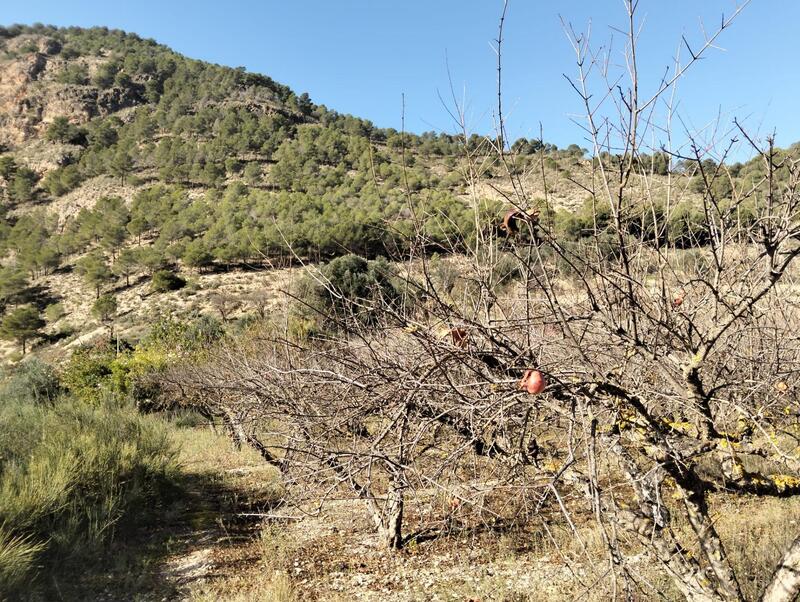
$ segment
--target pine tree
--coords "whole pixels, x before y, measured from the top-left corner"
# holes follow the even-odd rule
[[[99,252],[94,252],[77,261],[77,268],[87,284],[95,289],[96,294],[96,298],[100,298],[100,290],[103,284],[107,282],[112,277],[112,273],[103,254]]]
[[[130,286],[130,276],[136,272],[139,265],[139,257],[135,250],[131,249],[123,249],[117,257],[113,265],[113,270],[114,274],[125,278],[126,286]]]
[[[97,299],[93,305],[92,310],[93,315],[109,328],[109,335],[113,340],[113,323],[117,313],[118,305],[116,298],[110,294],[104,294]]]
[[[28,279],[23,270],[16,267],[5,267],[0,270],[0,302],[6,304],[10,302],[22,292],[28,285]]]
[[[64,116],[56,116],[45,132],[45,136],[48,141],[66,143],[71,142],[77,135],[78,131],[76,126],[70,123],[69,119]]]
[[[134,164],[133,160],[129,153],[123,149],[119,149],[114,155],[110,163],[109,167],[112,174],[120,178],[122,184],[124,185],[126,176],[133,170]]]
[[[17,308],[5,316],[0,324],[0,337],[7,340],[15,340],[22,348],[23,356],[26,352],[27,342],[31,339],[41,336],[40,330],[45,326],[45,322],[41,317],[39,312],[34,306],[23,306]]]

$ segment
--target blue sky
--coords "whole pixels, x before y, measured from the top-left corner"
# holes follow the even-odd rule
[[[502,0],[299,0],[227,1],[147,0],[110,2],[91,0],[8,0],[0,11],[0,24],[43,22],[58,25],[101,25],[128,30],[159,41],[188,56],[264,73],[336,110],[370,119],[379,126],[400,128],[402,93],[406,98],[406,129],[455,131],[439,97],[450,98],[449,78],[467,101],[469,126],[480,133],[490,130],[495,100],[495,56],[491,44],[496,35]],[[800,19],[800,2],[789,0],[753,0],[734,25],[719,38],[720,47],[692,69],[678,90],[681,123],[709,134],[711,125],[719,117],[718,138],[726,139],[734,115],[762,137],[776,128],[780,145],[800,140],[800,121],[796,116],[799,82],[795,65],[798,49],[796,26]],[[562,28],[560,18],[583,30],[591,20],[595,45],[613,43],[612,61],[622,60],[621,38],[611,27],[626,25],[623,0],[510,0],[504,43],[504,92],[510,136],[537,136],[541,122],[545,139],[564,146],[574,142],[588,147],[580,129],[572,120],[582,106],[562,74],[575,74],[574,56]],[[736,6],[733,0],[641,0],[642,36],[640,63],[643,73],[660,75],[671,63],[682,34],[696,46],[702,39],[701,21],[709,31]],[[656,84],[652,76],[644,78],[644,94]]]

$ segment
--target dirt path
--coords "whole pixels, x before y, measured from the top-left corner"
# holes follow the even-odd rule
[[[185,495],[186,506],[180,521],[182,527],[171,532],[169,548],[171,552],[160,565],[160,574],[168,600],[194,600],[207,586],[246,572],[260,561],[258,546],[263,514],[268,512],[276,500],[275,474],[273,470],[247,450],[235,451],[226,438],[202,430],[186,433],[182,451],[188,486]]]
[[[418,546],[411,546],[400,554],[381,549],[358,500],[330,501],[323,514],[296,521],[276,521],[262,532],[263,514],[270,514],[270,503],[276,499],[277,474],[250,450],[234,452],[227,441],[198,432],[188,432],[182,453],[186,472],[193,480],[185,495],[186,508],[181,519],[182,527],[172,529],[169,555],[160,563],[161,597],[150,599],[202,602],[229,602],[319,600],[340,602],[347,600],[414,602],[418,601],[527,600],[526,593],[536,589],[554,600],[569,599],[570,581],[545,555],[516,552],[517,542],[489,535],[468,543],[453,538]]]
[[[118,537],[112,542],[103,565],[49,584],[47,600],[106,602],[156,602],[194,600],[205,602],[228,601],[228,596],[208,596],[205,592],[216,585],[256,571],[262,556],[258,545],[263,513],[269,511],[276,498],[275,473],[253,452],[235,450],[226,437],[216,434],[207,427],[175,428],[174,435],[180,456],[180,476],[167,500],[157,507],[140,508],[141,517],[150,521],[125,537]]]

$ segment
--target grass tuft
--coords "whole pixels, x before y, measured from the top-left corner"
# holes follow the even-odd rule
[[[47,572],[85,570],[100,561],[104,547],[134,524],[153,517],[160,499],[175,478],[177,469],[176,454],[169,439],[166,425],[156,418],[139,415],[135,409],[123,406],[88,405],[70,398],[63,398],[44,404],[13,396],[3,396],[0,400],[0,591],[0,599],[19,597],[17,589],[34,580],[37,565]]]

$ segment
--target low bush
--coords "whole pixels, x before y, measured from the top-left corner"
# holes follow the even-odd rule
[[[159,270],[153,274],[151,282],[151,291],[162,293],[181,289],[186,285],[186,281],[178,275],[168,270]]]
[[[151,518],[176,476],[175,454],[164,423],[157,418],[142,416],[128,405],[91,405],[73,397],[49,398],[55,388],[46,369],[27,361],[20,372],[7,378],[0,399],[0,599],[19,599],[23,588],[28,592],[38,570],[72,571],[100,558],[105,546],[118,534],[147,518]],[[29,381],[39,393],[31,396],[19,385]],[[51,403],[39,403],[45,398]]]
[[[55,371],[50,365],[35,358],[31,358],[18,365],[4,380],[0,386],[0,399],[11,399],[27,403],[38,404],[52,404],[62,391],[58,376]]]
[[[400,299],[400,292],[395,283],[395,275],[392,267],[385,259],[368,260],[356,255],[345,255],[332,260],[321,268],[318,274],[309,274],[300,282],[297,299],[303,299],[297,303],[293,317],[305,320],[310,319],[325,328],[330,328],[344,320],[354,319],[365,324],[372,323],[376,316],[374,309],[381,303],[392,305]]]
[[[63,304],[59,302],[48,305],[45,309],[45,314],[46,320],[50,323],[54,323],[58,321],[67,315],[66,311]]]

